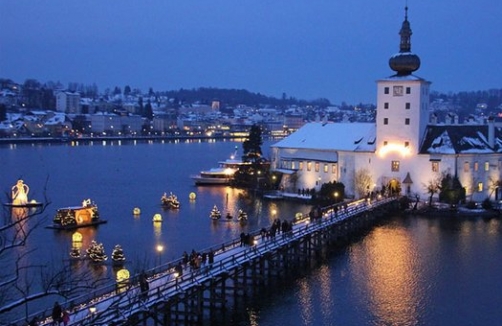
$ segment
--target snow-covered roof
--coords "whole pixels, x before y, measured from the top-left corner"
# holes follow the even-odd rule
[[[488,140],[488,125],[432,125],[427,127],[426,136],[422,144],[420,152],[423,154],[431,154],[435,153],[440,154],[482,153],[487,153],[502,152],[501,141],[502,143],[502,131],[498,128],[494,127],[494,148],[491,147]]]
[[[64,123],[66,118],[65,114],[57,114],[52,117],[53,118],[48,119],[45,123],[45,125],[55,125],[62,124]]]
[[[271,146],[273,147],[282,148],[314,149],[321,150],[359,151],[375,151],[376,127],[375,123],[308,123],[286,138]]]

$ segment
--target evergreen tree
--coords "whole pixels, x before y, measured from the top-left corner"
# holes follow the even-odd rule
[[[263,144],[261,128],[257,125],[253,125],[250,130],[249,134],[248,139],[243,142],[243,161],[248,162],[256,162],[260,159],[262,155],[261,146]]]

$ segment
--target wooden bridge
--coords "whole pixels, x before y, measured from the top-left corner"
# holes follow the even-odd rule
[[[397,203],[396,199],[382,199],[377,201],[361,200],[342,205],[322,208],[322,215],[316,219],[304,218],[295,221],[288,232],[280,232],[273,237],[268,234],[258,231],[251,234],[252,242],[242,246],[240,238],[210,249],[214,252],[214,261],[204,263],[198,268],[192,268],[179,260],[170,262],[147,272],[149,290],[147,295],[142,294],[136,278],[121,286],[111,286],[97,289],[86,295],[72,300],[73,307],[70,311],[71,318],[70,325],[204,325],[216,320],[228,309],[235,308],[245,299],[257,294],[265,286],[273,286],[274,281],[298,273],[299,268],[305,270],[327,255],[330,246],[348,237],[353,232],[371,225],[377,217],[396,207]],[[38,314],[43,319],[38,325],[51,325],[50,310]]]

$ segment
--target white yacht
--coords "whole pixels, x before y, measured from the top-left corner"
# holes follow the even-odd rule
[[[224,161],[220,161],[218,168],[212,168],[208,170],[201,171],[200,174],[193,176],[192,177],[196,185],[226,185],[230,184],[233,179],[234,175],[237,171],[239,167],[245,164],[248,164],[237,158],[237,149],[230,157]]]

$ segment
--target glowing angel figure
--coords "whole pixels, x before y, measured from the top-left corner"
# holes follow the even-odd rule
[[[19,179],[16,184],[12,188],[12,198],[13,204],[18,205],[25,205],[28,203],[28,199],[29,187],[26,183],[25,185],[23,180]]]

